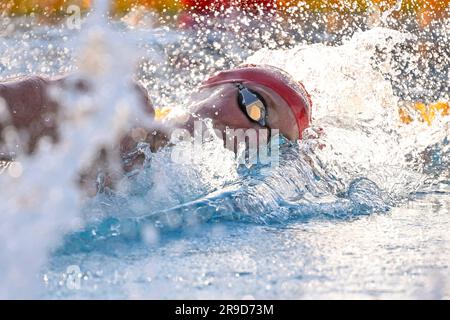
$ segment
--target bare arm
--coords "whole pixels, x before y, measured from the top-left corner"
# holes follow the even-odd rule
[[[55,143],[58,139],[57,129],[58,127],[57,118],[60,107],[56,101],[52,99],[49,93],[49,87],[54,86],[64,88],[66,77],[51,79],[36,76],[0,83],[0,96],[4,101],[8,109],[12,125],[19,130],[25,129],[30,134],[27,151],[31,153],[35,150],[36,144],[41,137],[48,136],[52,138]],[[145,88],[138,83],[135,83],[135,88],[143,108],[147,111],[150,117],[154,117],[154,111],[152,103]],[[88,84],[80,80],[75,89],[81,92],[89,90]]]
[[[66,77],[50,79],[36,76],[0,83],[0,96],[9,113],[9,120],[0,122],[0,154],[6,155],[8,150],[4,150],[1,136],[4,128],[9,125],[13,125],[21,134],[22,141],[25,151],[29,154],[34,152],[40,139],[47,136],[55,143],[59,141],[58,129],[63,123],[58,122],[59,104],[49,95],[49,88],[53,86],[64,88],[67,84]],[[137,137],[134,131],[124,135],[113,149],[106,148],[99,150],[97,160],[91,165],[80,172],[80,178],[79,182],[82,188],[92,188],[95,184],[96,176],[99,171],[105,172],[108,176],[107,154],[117,153],[123,160],[135,148],[138,142],[144,141],[149,143],[155,152],[165,142],[164,134],[155,135],[151,132],[141,130],[142,134]],[[149,117],[154,117],[154,109],[146,90],[139,83],[134,84],[143,107],[147,112]],[[136,155],[136,157],[123,164],[123,170],[127,172],[142,164],[143,155]],[[87,82],[79,81],[73,89],[78,90],[82,94],[90,89]],[[92,194],[92,189],[88,193]]]

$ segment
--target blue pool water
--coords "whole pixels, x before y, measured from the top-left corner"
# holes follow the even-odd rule
[[[203,160],[186,166],[173,162],[170,147],[156,154],[147,154],[147,166],[124,180],[120,189],[80,201],[76,190],[63,183],[77,153],[66,156],[63,149],[24,162],[23,185],[7,176],[8,171],[0,170],[2,191],[0,207],[5,213],[0,226],[0,268],[0,297],[24,297],[57,299],[90,298],[145,298],[319,299],[358,298],[366,299],[407,298],[446,299],[450,298],[450,222],[448,117],[438,118],[432,127],[417,122],[408,126],[399,124],[397,112],[402,100],[417,99],[419,80],[423,80],[422,96],[436,100],[449,98],[443,83],[448,82],[448,73],[419,69],[416,52],[401,51],[417,39],[414,33],[375,27],[365,31],[355,30],[349,38],[324,46],[330,36],[317,29],[309,39],[302,41],[294,37],[292,45],[284,46],[266,39],[253,47],[235,39],[228,33],[195,35],[164,27],[135,29],[120,25],[117,30],[91,21],[80,31],[45,26],[27,25],[28,21],[1,21],[5,27],[1,36],[0,79],[32,73],[57,74],[83,69],[83,64],[97,59],[103,46],[116,45],[139,52],[137,76],[147,88],[156,104],[183,106],[185,93],[211,72],[244,62],[268,63],[288,70],[310,90],[314,103],[314,126],[306,133],[303,142],[282,145],[280,166],[248,167],[237,164],[230,153],[222,149],[217,141],[212,141],[197,155]],[[128,57],[120,51],[107,53],[116,61],[105,79],[113,83],[127,71]],[[94,122],[90,128],[101,137],[109,136],[107,120]],[[88,135],[71,135],[83,149],[96,142]],[[106,90],[108,103],[125,95],[125,91]],[[39,209],[28,209],[19,192],[26,194]],[[445,28],[441,26],[434,43],[446,43]],[[86,43],[99,44],[94,51],[80,49]],[[416,61],[417,65],[404,65],[405,60]],[[442,64],[448,66],[445,55]]]

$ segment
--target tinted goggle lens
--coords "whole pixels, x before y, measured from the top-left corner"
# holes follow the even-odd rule
[[[240,106],[247,115],[251,120],[258,123],[263,126],[267,125],[266,124],[266,108],[264,103],[259,95],[251,91],[247,88],[242,85],[243,84],[238,84],[239,93],[239,97],[238,101]]]

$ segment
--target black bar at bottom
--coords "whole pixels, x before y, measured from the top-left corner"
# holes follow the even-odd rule
[[[70,314],[71,318],[82,319],[92,318],[96,311],[103,318],[110,314],[114,316],[125,317],[125,320],[130,320],[131,315],[137,315],[143,319],[177,319],[181,320],[188,319],[302,319],[313,317],[321,317],[331,314],[333,318],[340,315],[348,318],[353,316],[358,319],[363,319],[368,316],[384,318],[392,314],[392,307],[398,307],[403,317],[410,314],[417,318],[421,316],[427,319],[431,307],[434,312],[438,312],[440,307],[444,313],[444,307],[448,311],[448,301],[347,301],[277,300],[177,300],[103,301],[97,300],[83,301],[39,301],[3,301],[1,307],[4,314],[9,304],[16,318],[22,311],[28,312],[33,309],[33,314],[38,315],[41,307],[44,315]],[[60,308],[61,312],[55,312]],[[27,305],[31,308],[22,307]]]

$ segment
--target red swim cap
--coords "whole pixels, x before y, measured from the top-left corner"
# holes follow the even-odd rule
[[[286,72],[278,68],[267,65],[244,65],[235,69],[220,72],[203,82],[201,87],[207,87],[227,83],[235,83],[239,82],[244,83],[253,82],[267,87],[274,91],[285,101],[292,111],[295,117],[299,132],[299,137],[302,138],[302,133],[305,128],[309,127],[311,119],[311,112],[312,102],[310,96],[301,83],[297,82]]]

